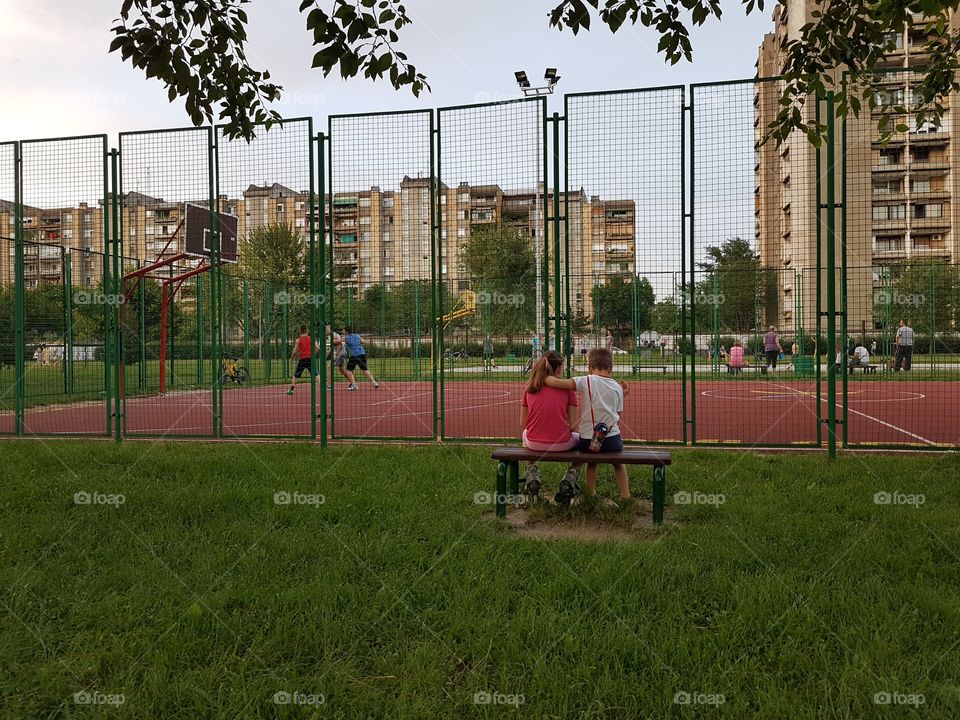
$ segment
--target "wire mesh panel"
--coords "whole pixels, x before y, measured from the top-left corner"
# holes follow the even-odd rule
[[[795,133],[779,147],[774,141],[764,142],[767,127],[777,113],[780,84],[774,80],[692,86],[693,122],[692,141],[693,245],[690,282],[685,287],[694,324],[691,345],[695,441],[765,445],[813,444],[818,441],[818,393],[813,348],[803,343],[797,321],[797,307],[816,308],[816,287],[798,288],[795,268],[818,267],[817,152],[802,133]],[[806,108],[812,123],[814,108]]]
[[[569,346],[576,374],[588,373],[587,356],[592,347],[609,347],[614,355],[614,376],[632,382],[620,425],[625,441],[680,442],[684,433],[683,394],[676,351],[681,333],[681,298],[675,281],[683,266],[683,87],[670,88],[567,96],[567,190],[563,213],[566,219],[566,281],[565,304],[570,330]]]
[[[101,135],[65,139],[26,141],[21,144],[24,253],[24,432],[34,434],[61,433],[107,433],[109,416],[103,344],[108,315],[116,311],[117,301],[101,276],[87,275],[86,257],[105,251],[104,214],[106,195],[106,137]]]
[[[0,434],[13,434],[17,429],[16,414],[18,410],[16,372],[16,320],[15,316],[16,300],[16,264],[17,206],[18,194],[16,173],[17,165],[17,144],[3,142],[0,146]]]
[[[338,437],[397,437],[430,438],[435,437],[436,393],[432,336],[438,306],[433,281],[436,276],[434,255],[435,191],[432,145],[433,116],[431,110],[405,113],[334,116],[330,118],[329,235],[329,315],[333,331],[346,339],[345,345],[333,348],[329,366],[331,434]]]
[[[953,134],[960,125],[960,108],[951,100],[942,121],[918,123],[913,113],[924,101],[915,91],[922,74],[897,70],[877,74],[873,79],[877,89],[874,106],[858,118],[847,118],[843,128],[844,158],[843,171],[846,327],[837,344],[846,387],[846,441],[852,446],[956,447],[960,442],[960,277],[956,248],[960,206],[956,201],[957,146]],[[886,122],[889,136],[882,138],[882,121]]]
[[[222,346],[218,377],[222,385],[223,436],[311,436],[322,384],[313,381],[319,365],[316,348],[323,330],[319,321],[324,297],[315,287],[316,258],[311,266],[311,252],[315,253],[313,235],[312,120],[286,120],[282,125],[260,130],[253,141],[229,140],[220,127],[217,131],[217,157],[219,212],[238,217],[238,266],[225,268],[221,290]],[[305,341],[299,343],[301,325],[306,327]]]
[[[209,128],[120,134],[120,250],[125,257],[139,261],[139,275],[127,264],[122,286],[132,305],[123,309],[120,332],[123,356],[121,387],[124,399],[124,426],[128,434],[197,436],[215,434],[216,383],[220,365],[214,353],[216,304],[208,261],[186,253],[193,239],[188,237],[186,219],[187,205],[211,208],[214,193],[210,151],[212,134]]]
[[[545,102],[539,98],[498,104],[439,109],[440,153],[439,165],[441,230],[438,278],[442,287],[438,326],[440,338],[439,365],[442,375],[442,436],[451,438],[518,437],[518,418],[526,370],[553,343],[548,304],[553,272],[546,231]]]

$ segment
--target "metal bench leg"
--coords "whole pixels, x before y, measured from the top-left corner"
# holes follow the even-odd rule
[[[662,524],[664,515],[665,495],[665,467],[658,466],[653,468],[653,520],[654,524]]]
[[[519,461],[514,461],[509,464],[509,481],[511,493],[516,497],[519,493]]]
[[[496,480],[496,493],[495,500],[496,514],[497,518],[505,518],[506,512],[506,506],[505,499],[507,487],[507,462],[501,461],[498,465]]]

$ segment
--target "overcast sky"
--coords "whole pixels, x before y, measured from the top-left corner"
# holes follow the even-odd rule
[[[724,2],[729,11],[721,23],[714,23],[694,34],[694,63],[669,67],[655,52],[657,37],[652,30],[626,27],[613,36],[601,25],[577,37],[548,28],[547,14],[555,0],[408,0],[407,9],[415,23],[404,32],[400,46],[429,80],[433,92],[417,100],[407,91],[395,91],[383,82],[374,83],[360,78],[345,82],[310,69],[313,50],[297,0],[255,0],[247,7],[251,23],[248,57],[255,66],[269,68],[274,81],[285,87],[285,98],[277,107],[285,117],[312,115],[322,130],[329,114],[432,107],[517,97],[513,71],[524,68],[534,82],[548,65],[559,68],[561,92],[574,92],[679,84],[752,77],[761,35],[772,27],[768,12],[745,17],[739,3]],[[106,50],[111,39],[109,31],[122,0],[34,0],[0,0],[0,63],[4,79],[4,111],[0,116],[0,140],[108,132],[114,145],[115,132],[190,125],[180,101],[169,103],[160,82],[150,80]],[[550,100],[549,111],[563,111],[560,96]]]

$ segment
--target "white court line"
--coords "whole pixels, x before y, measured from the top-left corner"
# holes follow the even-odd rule
[[[937,443],[907,430],[867,414],[848,407],[848,411],[913,438],[931,446],[937,446]],[[793,390],[793,388],[775,383],[769,383],[770,384],[785,389]],[[839,402],[834,404],[842,410],[844,406]],[[797,397],[807,397],[809,396],[801,393]],[[825,399],[821,398],[821,402],[829,402]]]

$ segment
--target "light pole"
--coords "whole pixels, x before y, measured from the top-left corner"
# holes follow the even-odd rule
[[[535,192],[534,225],[534,243],[536,274],[536,282],[535,299],[536,309],[535,330],[537,337],[546,343],[544,335],[545,323],[543,308],[543,272],[544,248],[540,245],[547,243],[546,230],[546,216],[545,207],[547,195],[547,190],[546,186],[547,178],[543,177]],[[557,83],[560,79],[556,68],[546,68],[544,75],[546,85],[538,87],[532,87],[525,71],[521,70],[515,72],[515,79],[525,97],[536,97],[553,94]],[[559,192],[559,188],[555,188],[554,192]]]

